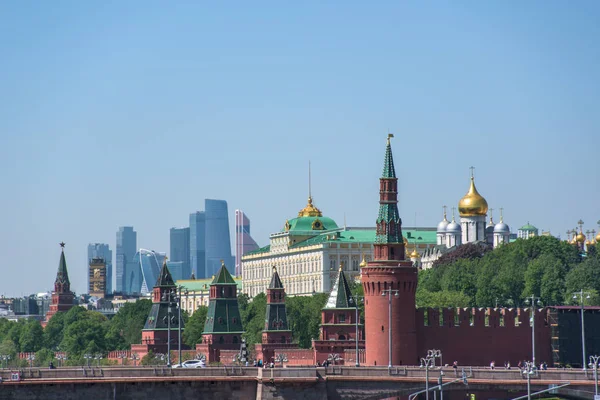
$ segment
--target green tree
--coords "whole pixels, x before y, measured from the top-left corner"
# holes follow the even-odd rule
[[[142,331],[152,306],[152,302],[146,298],[132,303],[127,303],[122,306],[110,322],[106,336],[107,347],[114,350],[124,350],[130,348],[131,344],[141,343],[142,337]]]
[[[576,266],[567,273],[565,281],[566,281],[566,299],[569,300],[573,293],[582,289],[584,290],[588,290],[592,289],[600,293],[600,260],[596,257],[592,258],[588,258],[583,262]]]
[[[85,353],[105,353],[108,349],[106,345],[105,337],[109,324],[107,319],[101,314],[97,312],[84,310],[83,313],[78,314],[78,319],[68,325],[65,326],[64,335],[63,339],[60,345],[61,350],[66,351],[70,356],[79,358]]]
[[[11,360],[15,360],[16,355],[18,350],[16,345],[10,338],[6,337],[5,337],[3,341],[0,343],[0,354],[7,355],[11,356]]]
[[[36,365],[41,366],[48,366],[50,362],[54,362],[54,353],[51,349],[45,348],[43,348],[36,352],[35,357],[35,361]]]
[[[422,308],[437,308],[460,307],[469,307],[471,300],[469,296],[461,292],[444,290],[442,291],[432,292],[425,290],[417,291],[416,300],[417,307]]]
[[[34,319],[30,319],[22,328],[20,334],[20,340],[19,340],[22,353],[23,352],[35,352],[39,351],[42,347],[43,343],[43,329],[41,326],[40,322]]]
[[[199,306],[196,310],[191,316],[186,323],[185,328],[183,332],[183,340],[185,344],[193,348],[195,348],[196,343],[201,343],[203,333],[208,311],[208,307],[204,306]]]
[[[64,324],[65,318],[65,312],[58,312],[51,317],[44,329],[43,338],[44,347],[52,349],[56,349],[62,341],[63,337]]]
[[[266,311],[266,305],[267,301],[265,293],[258,293],[246,307],[243,319],[243,324],[245,332],[244,337],[249,348],[252,348],[256,343],[260,343],[262,339],[262,332],[264,328]]]
[[[311,339],[318,339],[319,335],[319,330],[321,319],[321,310],[325,305],[329,295],[326,293],[318,293],[312,296],[299,296],[291,297],[286,299],[286,307],[288,318],[288,324],[292,332],[293,339],[298,342],[300,348],[311,348]]]

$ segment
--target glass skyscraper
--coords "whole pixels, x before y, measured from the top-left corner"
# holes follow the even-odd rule
[[[205,277],[209,277],[216,274],[221,265],[221,260],[223,260],[230,274],[235,275],[235,266],[231,251],[231,243],[229,226],[227,202],[223,200],[205,199],[205,240],[206,262],[206,270]]]
[[[190,265],[190,255],[191,257],[190,248],[190,228],[170,228],[170,262],[181,262],[179,274],[180,274],[178,279],[189,279],[191,274]],[[173,275],[173,271],[170,268],[170,270]]]
[[[131,286],[127,279],[126,269],[127,265],[133,261],[137,246],[137,234],[133,229],[133,227],[120,227],[116,235],[116,292],[125,292],[127,287]]]
[[[106,294],[112,294],[113,290],[112,277],[113,277],[112,270],[112,252],[109,248],[109,244],[99,243],[91,243],[88,245],[86,269],[92,259],[96,258],[100,258],[104,260],[106,265]],[[89,289],[89,275],[86,270],[86,274],[88,278],[87,286]]]
[[[160,269],[165,259],[166,254],[144,249],[140,249],[135,254],[131,261],[127,262],[125,276],[126,287],[122,290],[126,294],[146,294],[150,292],[156,283],[160,272]]]
[[[191,272],[193,272],[196,278],[201,279],[206,278],[205,257],[205,212],[199,211],[194,213],[190,214],[189,224],[190,236],[190,243],[189,247],[190,253],[190,262]]]
[[[242,210],[235,210],[235,223],[236,227],[235,246],[235,256],[236,260],[235,268],[236,272],[235,276],[242,277],[242,261],[241,263],[242,256],[248,252],[253,251],[259,248],[258,244],[253,239],[250,234],[250,221]]]

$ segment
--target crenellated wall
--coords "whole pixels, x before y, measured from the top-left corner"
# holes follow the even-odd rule
[[[444,364],[451,364],[455,360],[460,365],[489,365],[491,361],[495,361],[496,365],[502,367],[507,360],[515,367],[520,360],[532,360],[532,329],[530,325],[530,309],[517,308],[513,309],[474,308],[424,309],[417,309],[416,319],[417,335],[417,345],[419,357],[424,357],[429,349],[441,349]],[[552,360],[550,325],[547,316],[547,309],[537,309],[535,313],[535,335],[536,363],[546,362],[550,364]],[[420,360],[414,360],[417,365]]]

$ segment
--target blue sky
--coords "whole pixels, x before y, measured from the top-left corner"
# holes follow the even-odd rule
[[[314,201],[326,215],[354,226],[372,226],[377,215],[378,185],[388,129],[395,134],[393,147],[400,190],[400,212],[406,224],[435,226],[441,218],[441,205],[455,206],[468,189],[469,166],[475,165],[477,186],[492,208],[504,207],[505,220],[513,230],[528,222],[562,236],[582,218],[586,229],[598,229],[600,189],[598,172],[600,81],[600,2],[514,1],[355,2],[351,1],[259,2],[151,2],[18,1],[0,3],[0,172],[4,194],[0,199],[0,249],[3,259],[0,293],[18,295],[51,289],[58,265],[60,241],[64,241],[73,289],[85,291],[87,243],[106,242],[114,249],[117,226],[133,225],[138,233],[138,246],[168,252],[169,227],[187,225],[189,213],[203,208],[204,198],[227,199],[233,222],[233,209],[242,208],[251,219],[253,236],[261,245],[307,202],[307,163],[312,162]]]

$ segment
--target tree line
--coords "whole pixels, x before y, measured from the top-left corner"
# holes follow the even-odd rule
[[[502,245],[492,250],[481,244],[464,244],[455,251],[446,254],[436,261],[431,269],[420,271],[416,299],[418,307],[509,307],[524,306],[526,299],[532,295],[540,298],[542,304],[546,306],[579,304],[572,294],[582,289],[592,295],[585,305],[600,305],[600,263],[595,246],[589,246],[587,253],[582,253],[576,246],[550,236],[538,236],[527,239],[518,239],[514,242]]]

